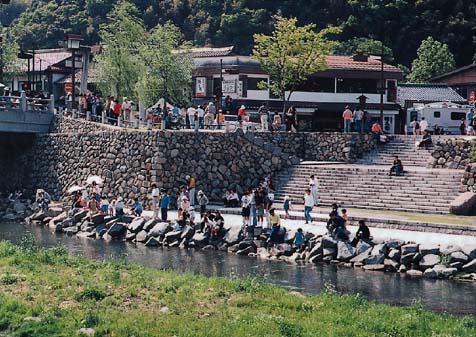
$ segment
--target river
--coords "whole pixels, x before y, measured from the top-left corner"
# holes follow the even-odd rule
[[[63,244],[72,255],[82,255],[95,260],[114,259],[124,259],[150,267],[203,274],[209,276],[240,276],[255,275],[263,277],[269,282],[293,290],[308,293],[318,293],[328,284],[333,284],[338,291],[346,293],[359,293],[372,300],[393,305],[410,305],[419,303],[427,309],[438,312],[447,312],[455,314],[476,314],[476,284],[450,281],[415,278],[395,273],[371,272],[356,268],[347,268],[330,265],[300,265],[290,264],[279,261],[266,261],[220,252],[205,252],[172,248],[153,248],[122,242],[110,242],[53,234],[47,229],[36,226],[13,224],[0,224],[0,239],[18,242],[28,230],[32,232],[43,248]]]

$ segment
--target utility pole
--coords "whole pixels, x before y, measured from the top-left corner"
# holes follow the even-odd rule
[[[223,87],[223,59],[220,59],[220,79],[219,96],[219,109],[222,109],[222,105]]]
[[[380,88],[380,122],[383,129],[384,121],[384,95],[385,91],[384,74],[384,59],[383,61],[384,55],[384,43],[382,38],[381,45],[381,74],[380,79],[381,83]]]
[[[0,34],[0,83],[3,83],[3,70],[4,66],[3,49],[3,36],[4,35]]]

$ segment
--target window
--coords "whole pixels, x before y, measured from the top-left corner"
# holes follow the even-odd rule
[[[267,84],[267,78],[254,78],[248,77],[247,82],[247,90],[263,90],[258,88],[258,83],[262,82],[266,82]]]
[[[451,120],[461,120],[466,118],[466,113],[462,112],[451,112]]]
[[[441,116],[441,112],[439,111],[434,111],[434,118],[440,118]]]
[[[411,112],[410,110],[410,121],[418,120],[418,112],[416,110],[412,110]]]
[[[371,79],[349,79],[337,78],[337,93],[365,93],[374,94],[378,93],[378,81]]]
[[[388,80],[387,83],[387,101],[390,102],[396,102],[397,98],[397,82],[394,80]]]
[[[321,92],[334,93],[335,89],[335,78],[326,78],[312,77],[307,80],[301,83],[296,87],[295,91],[312,92]]]

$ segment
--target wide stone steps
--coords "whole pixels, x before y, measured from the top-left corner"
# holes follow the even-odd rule
[[[462,171],[458,170],[444,170],[417,168],[409,168],[404,176],[388,176],[389,166],[341,165],[318,165],[311,163],[303,163],[290,169],[286,172],[280,172],[273,178],[278,189],[274,196],[277,204],[283,203],[285,196],[289,196],[294,204],[302,204],[304,191],[308,186],[309,176],[314,173],[319,182],[318,203],[324,205],[329,205],[336,202],[344,207],[351,207],[369,209],[382,209],[398,211],[405,211],[443,214],[448,213],[450,202],[454,200],[459,193],[459,189]]]

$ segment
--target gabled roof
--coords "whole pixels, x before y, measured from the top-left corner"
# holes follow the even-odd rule
[[[71,53],[63,49],[46,49],[42,50],[36,50],[34,60],[34,67],[35,71],[40,71],[40,62],[41,64],[41,70],[45,70],[49,67],[57,64],[71,57]],[[18,63],[21,71],[28,72],[28,61],[23,59],[18,59]],[[30,63],[30,70],[33,70],[33,65],[31,60]]]
[[[187,54],[191,56],[192,58],[213,57],[230,56],[233,50],[233,46],[229,46],[231,47],[213,48],[209,47],[199,48],[195,48],[175,50],[174,52],[178,54]]]
[[[399,84],[398,91],[398,98],[402,106],[404,106],[406,102],[419,102],[424,103],[448,101],[463,104],[467,101],[462,97],[454,90],[446,84],[417,84],[407,83],[405,84]]]
[[[469,65],[468,65],[440,75],[434,77],[429,80],[432,82],[438,81],[438,80],[464,71],[474,68],[476,68],[476,63],[474,63]]]
[[[326,58],[329,69],[350,70],[362,70],[381,71],[381,64],[380,60],[375,57],[371,56],[365,62],[361,61],[356,61],[353,56],[330,55]],[[403,73],[403,71],[397,67],[384,63],[384,72],[396,72]]]

